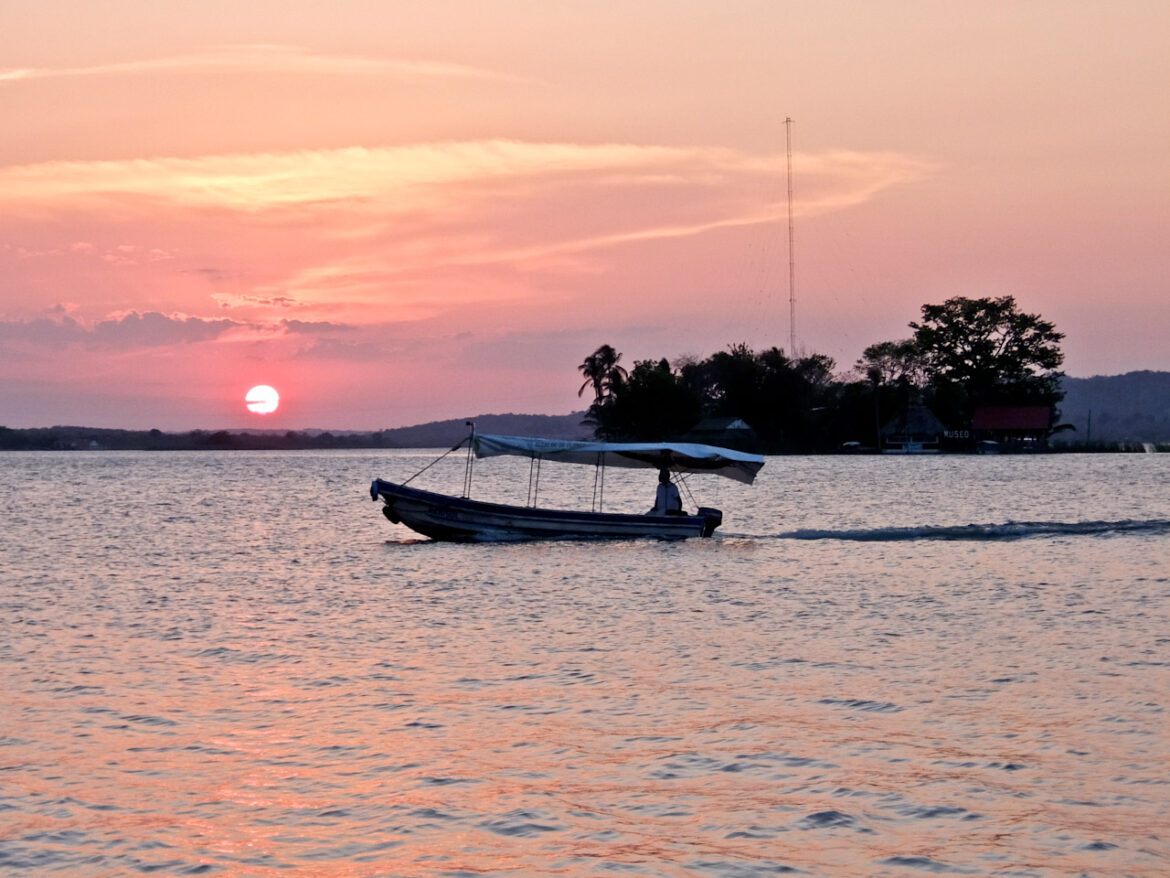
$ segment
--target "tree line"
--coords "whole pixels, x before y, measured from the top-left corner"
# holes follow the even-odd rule
[[[926,406],[950,431],[969,431],[975,409],[980,406],[1049,406],[1052,426],[1059,413],[1063,334],[1041,316],[1022,312],[1012,296],[994,298],[957,297],[921,307],[921,320],[910,322],[908,338],[871,344],[852,367],[839,376],[833,358],[820,354],[792,355],[775,346],[759,352],[739,343],[703,359],[691,357],[637,361],[629,371],[621,365],[621,354],[608,344],[600,346],[578,366],[584,378],[579,395],[591,389],[594,397],[585,418],[599,439],[656,441],[686,437],[705,418],[740,418],[753,429],[764,451],[826,451],[851,441],[877,446],[882,424],[906,412],[912,406]]]
[[[390,431],[332,433],[328,432],[267,431],[263,432],[195,430],[175,433],[153,430],[133,430],[76,426],[58,426],[46,428],[11,428],[0,426],[0,450],[129,450],[152,451],[205,450],[284,450],[390,448],[401,447]]]

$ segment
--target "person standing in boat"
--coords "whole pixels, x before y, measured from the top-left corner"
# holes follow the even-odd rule
[[[668,468],[662,467],[659,471],[659,483],[657,489],[655,507],[647,514],[664,515],[682,514],[682,504],[678,487],[672,482]]]

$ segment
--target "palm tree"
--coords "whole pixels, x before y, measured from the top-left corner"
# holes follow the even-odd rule
[[[594,405],[602,405],[613,396],[615,390],[627,378],[627,371],[618,364],[622,355],[609,345],[605,344],[596,349],[594,353],[586,357],[578,368],[586,378],[578,392],[578,397],[582,396],[586,389],[592,386],[595,394]]]

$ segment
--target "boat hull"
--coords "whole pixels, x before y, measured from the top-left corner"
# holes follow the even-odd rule
[[[673,540],[710,536],[723,520],[719,510],[703,508],[695,515],[643,515],[543,509],[490,503],[429,492],[378,479],[371,484],[371,498],[384,500],[383,513],[392,523],[399,523],[435,540],[463,542],[482,542],[554,539],[623,539],[646,538]]]

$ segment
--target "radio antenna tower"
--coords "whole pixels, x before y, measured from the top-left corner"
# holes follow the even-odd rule
[[[790,117],[785,117],[787,153],[787,192],[788,214],[788,246],[789,268],[789,315],[790,341],[789,358],[796,358],[797,354],[796,341],[796,309],[795,286],[794,235],[792,158],[792,125],[794,120]]]

